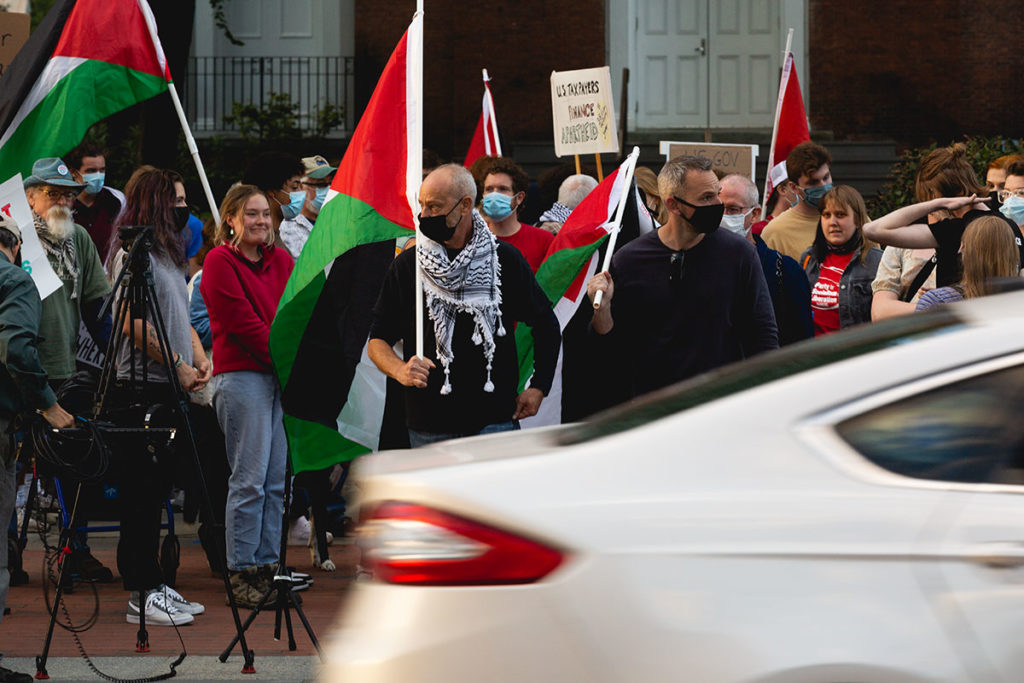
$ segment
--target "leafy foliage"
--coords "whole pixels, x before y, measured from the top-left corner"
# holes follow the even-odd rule
[[[916,203],[914,192],[915,178],[922,159],[937,147],[936,142],[928,146],[904,150],[890,172],[890,180],[881,190],[875,198],[868,202],[869,214],[874,217],[882,216],[904,206]],[[1012,154],[1024,154],[1024,139],[1016,139],[999,137],[965,136],[963,140],[968,156],[980,179],[984,180],[988,163],[1003,155]]]
[[[229,126],[235,126],[244,140],[255,143],[298,141],[305,137],[300,123],[300,107],[298,103],[293,102],[289,94],[271,92],[265,105],[233,103],[232,114],[224,117],[224,123]],[[323,138],[333,129],[344,123],[344,106],[328,104],[321,108],[313,109],[313,116],[316,125],[310,138]]]

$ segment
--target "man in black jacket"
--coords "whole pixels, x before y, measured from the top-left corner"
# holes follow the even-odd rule
[[[515,248],[496,239],[475,209],[476,183],[464,167],[450,163],[431,172],[421,186],[420,244],[399,254],[388,271],[374,311],[367,354],[380,370],[405,386],[407,424],[412,447],[461,436],[517,429],[519,419],[534,415],[552,383],[560,339],[559,326],[546,296],[538,285],[525,259]],[[531,326],[534,342],[534,371],[529,387],[519,393],[518,360],[513,332],[515,322]],[[424,357],[415,355],[415,276],[417,261],[423,273],[424,303]],[[392,345],[402,340],[405,358],[399,358]]]
[[[37,348],[41,303],[36,287],[30,276],[20,266],[21,232],[13,219],[0,212],[0,525],[6,526],[13,514],[16,490],[14,433],[17,419],[26,410],[36,410],[55,428],[71,427],[74,419],[59,404],[47,381],[47,376],[40,362]],[[5,550],[0,552],[0,622],[2,617],[9,586],[8,556]],[[32,676],[19,674],[0,667],[0,681],[33,681]]]

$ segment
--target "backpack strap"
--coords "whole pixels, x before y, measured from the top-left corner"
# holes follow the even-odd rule
[[[911,301],[935,268],[937,263],[937,254],[933,254],[930,260],[923,265],[907,289],[900,298],[900,301],[907,302]]]

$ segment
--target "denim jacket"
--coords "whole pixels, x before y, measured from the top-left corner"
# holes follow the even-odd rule
[[[844,271],[840,279],[839,298],[840,328],[845,329],[851,326],[871,321],[872,285],[883,253],[878,247],[871,247],[862,262],[859,254],[855,255]],[[812,290],[819,277],[820,267],[812,245],[801,256],[800,263],[804,268]]]

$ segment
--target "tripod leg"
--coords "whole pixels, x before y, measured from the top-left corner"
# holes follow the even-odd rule
[[[49,679],[46,664],[55,626],[57,614],[64,592],[64,575],[67,570],[67,559],[70,555],[70,545],[81,489],[80,481],[76,487],[75,498],[70,519],[71,523],[65,525],[61,532],[60,539],[58,543],[58,569],[57,586],[51,611],[42,653],[36,657],[36,679]],[[47,589],[47,582],[48,578],[44,576],[42,581],[44,593]]]
[[[316,636],[310,624],[301,607],[301,601],[292,593],[290,593],[292,605],[300,619],[307,634],[322,660],[323,654]],[[294,647],[290,649],[296,649]]]

